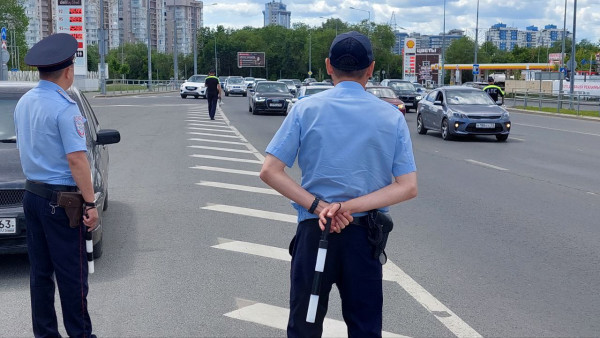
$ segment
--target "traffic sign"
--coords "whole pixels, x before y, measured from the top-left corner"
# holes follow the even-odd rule
[[[313,74],[312,71],[309,71],[308,74],[310,76]]]
[[[582,59],[581,61],[581,65],[584,65],[589,62],[585,59]]]
[[[478,75],[479,73],[479,64],[473,64],[473,75]]]
[[[10,59],[10,55],[8,51],[4,49],[3,49],[1,50],[0,51],[0,60],[2,65],[6,64]]]
[[[6,40],[7,37],[6,32],[7,32],[5,27],[2,27],[1,30],[1,38],[2,40]]]
[[[1,48],[1,49],[6,50],[7,48],[6,41],[2,41]]]

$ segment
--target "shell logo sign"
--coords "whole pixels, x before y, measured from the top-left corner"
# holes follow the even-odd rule
[[[407,53],[416,53],[416,40],[414,39],[405,39],[405,45],[404,52]]]

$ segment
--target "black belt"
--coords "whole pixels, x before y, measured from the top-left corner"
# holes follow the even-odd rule
[[[356,217],[354,217],[352,222],[349,224],[352,224],[368,228],[369,225],[368,220],[368,215],[364,215],[366,216]]]
[[[56,192],[73,192],[77,191],[77,186],[48,184],[29,180],[26,180],[25,186],[25,190],[26,190],[40,197],[50,200],[56,200]]]

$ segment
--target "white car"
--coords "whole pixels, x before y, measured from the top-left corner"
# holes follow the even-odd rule
[[[231,77],[229,78],[228,78],[227,82],[224,88],[225,96],[229,96],[231,94],[237,94],[241,95],[245,97],[247,96],[247,86],[245,83],[244,78],[240,77]]]
[[[185,99],[188,95],[193,97],[197,99],[198,97],[206,98],[205,87],[205,80],[208,75],[193,75],[185,82],[180,86],[180,94],[181,98]]]

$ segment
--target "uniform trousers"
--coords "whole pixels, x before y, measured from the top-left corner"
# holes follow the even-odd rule
[[[218,96],[217,94],[211,95],[213,94],[207,94],[208,107],[209,113],[210,118],[213,119],[215,118],[216,108],[217,106]]]
[[[88,281],[88,266],[85,245],[85,225],[81,222],[79,228],[71,228],[66,213],[62,207],[52,207],[49,200],[26,191],[23,202],[27,229],[27,240],[30,265],[30,285],[33,331],[35,337],[60,337],[54,304],[55,290],[54,275],[58,286],[63,316],[63,322],[69,337],[91,337],[92,326],[87,307]]]
[[[334,282],[339,290],[342,303],[342,314],[348,328],[348,337],[382,337],[382,308],[383,304],[382,283],[382,266],[378,259],[373,258],[372,247],[367,238],[367,229],[356,225],[350,225],[339,233],[330,233],[328,239],[328,249],[323,273],[315,323],[306,322],[307,312],[314,274],[319,241],[321,234],[317,219],[309,219],[299,223],[292,251],[291,271],[290,314],[287,330],[288,337],[321,337],[323,328],[323,323],[327,310],[329,293]]]

